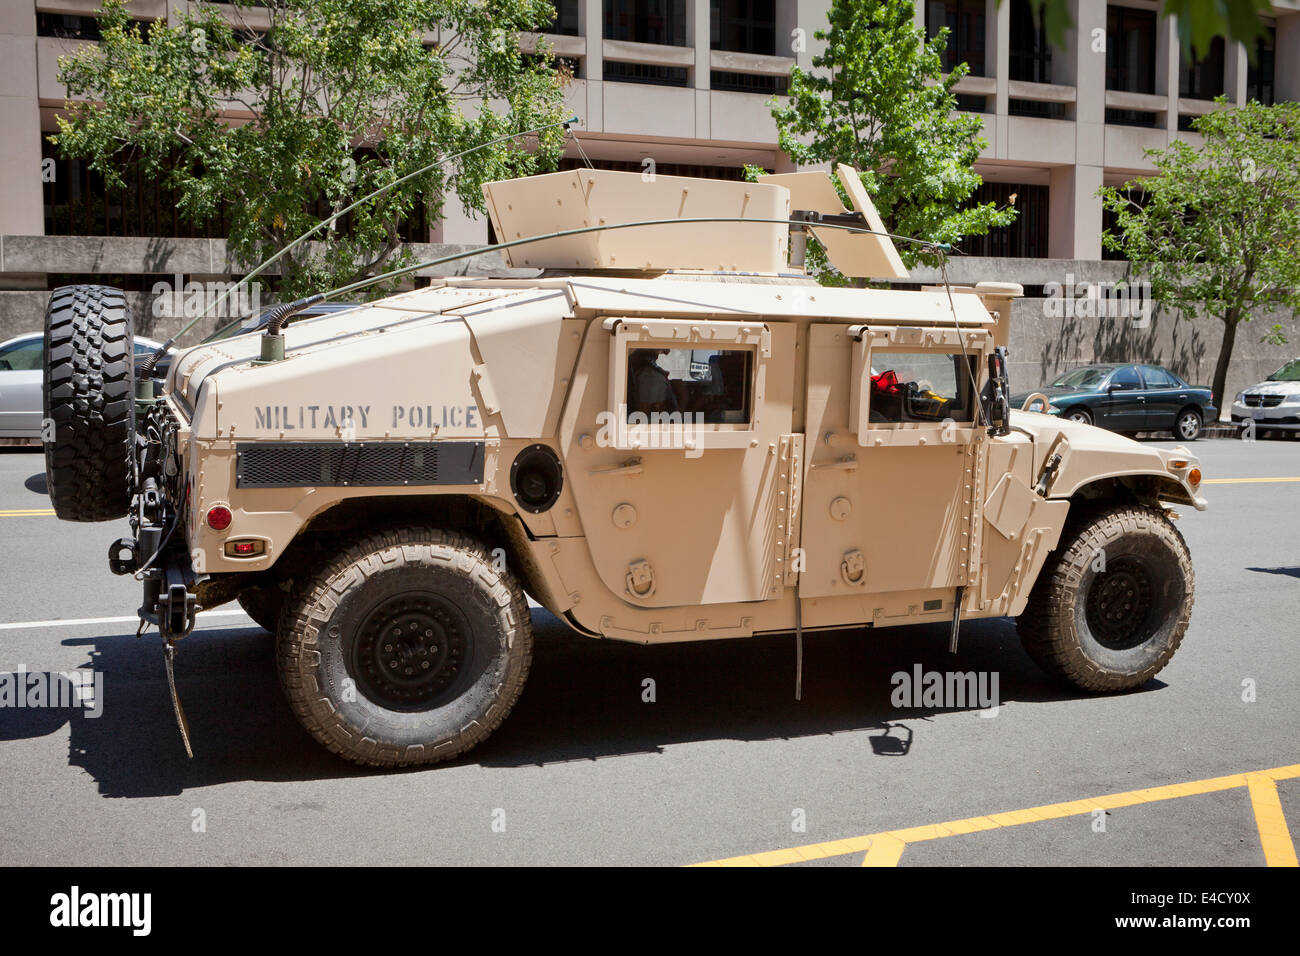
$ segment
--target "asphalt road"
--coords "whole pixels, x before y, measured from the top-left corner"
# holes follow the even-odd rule
[[[1173,663],[1143,690],[1118,697],[1086,697],[1052,683],[1022,654],[1011,621],[968,623],[956,658],[946,654],[946,627],[925,627],[807,636],[802,702],[795,702],[793,638],[647,648],[574,637],[548,613],[535,609],[536,655],[530,682],[512,716],[486,743],[456,763],[396,774],[365,771],[334,759],[300,730],[278,691],[269,637],[236,611],[206,617],[177,653],[177,680],[194,735],[196,758],[187,761],[175,728],[157,635],[134,638],[138,585],[107,572],[106,550],[126,524],[72,525],[30,510],[48,509],[40,453],[0,448],[0,669],[57,672],[92,667],[104,675],[100,717],[75,708],[0,708],[0,864],[496,864],[683,864],[762,854],[757,861],[857,865],[865,858],[904,865],[1132,864],[1262,865],[1280,860],[1300,829],[1300,511],[1300,441],[1196,443],[1208,479],[1268,479],[1209,485],[1209,512],[1186,510],[1180,523],[1193,554],[1198,582],[1192,625]],[[925,669],[997,673],[1001,706],[993,718],[973,709],[894,709],[892,673]],[[644,679],[655,680],[656,701],[641,699]]]

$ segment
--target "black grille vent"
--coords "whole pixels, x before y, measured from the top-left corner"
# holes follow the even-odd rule
[[[1280,405],[1284,396],[1279,394],[1252,394],[1248,393],[1244,397],[1245,404],[1250,407],[1276,407]]]
[[[244,443],[237,446],[237,486],[252,488],[431,485],[479,484],[483,481],[484,443],[480,441],[444,441],[440,442],[292,442]]]

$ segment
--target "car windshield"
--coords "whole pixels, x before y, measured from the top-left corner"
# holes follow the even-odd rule
[[[1288,363],[1268,377],[1267,381],[1291,382],[1300,381],[1300,357]]]
[[[1104,368],[1086,367],[1073,370],[1059,377],[1048,387],[1083,388],[1091,388],[1098,387],[1105,378],[1109,370]]]

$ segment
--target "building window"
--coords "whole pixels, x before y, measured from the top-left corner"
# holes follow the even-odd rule
[[[967,62],[971,76],[985,76],[985,0],[926,0],[926,36],[935,37],[943,27],[947,27],[949,31],[946,48],[943,54],[942,63],[944,71],[949,73],[958,63]]]
[[[102,36],[98,20],[93,16],[71,15],[37,12],[37,36],[96,41],[100,40]]]
[[[728,71],[712,70],[710,76],[710,88],[716,90],[761,94],[768,96],[776,95],[785,96],[788,92],[788,77],[762,74],[737,73]]]
[[[1008,100],[1008,115],[1062,120],[1069,119],[1068,104],[1059,102],[1039,101],[1012,98]]]
[[[1191,53],[1190,62],[1180,62],[1179,93],[1180,97],[1203,100],[1211,100],[1224,93],[1224,41],[1222,37],[1215,37],[1210,45],[1209,52],[1203,57],[1197,56],[1195,52]]]
[[[680,46],[686,46],[686,9],[685,0],[603,0],[603,35],[605,39]]]
[[[981,95],[963,94],[959,93],[955,94],[956,108],[959,111],[977,113],[984,113],[988,112],[987,96]]]
[[[36,36],[97,42],[103,38],[99,21],[96,17],[88,15],[70,15],[42,12],[37,12]],[[139,25],[143,38],[147,41],[153,20],[138,19],[133,21]]]
[[[710,13],[710,44],[712,49],[768,55],[775,55],[775,0],[711,0]]]
[[[1107,8],[1106,68],[1106,89],[1147,94],[1153,94],[1155,89],[1156,33],[1156,12],[1148,10],[1140,10],[1112,5]]]
[[[1122,232],[1118,226],[1118,216],[1108,207],[1103,205],[1103,216],[1102,229],[1104,234],[1110,234],[1116,236],[1122,236]],[[1140,206],[1145,206],[1147,201],[1146,194],[1140,190],[1126,190],[1120,189],[1121,195]],[[1102,254],[1102,260],[1128,261],[1127,253],[1123,249],[1111,250],[1103,245]]]
[[[553,0],[556,11],[556,17],[547,32],[554,34],[575,36],[579,35],[579,0]]]
[[[987,235],[966,237],[958,244],[962,254],[970,256],[1026,258],[1045,258],[1048,254],[1048,218],[1050,190],[1049,186],[984,182],[971,199],[971,205],[993,203],[1000,207],[1009,205],[1014,194],[1017,219],[1008,227],[993,227]]]
[[[1256,39],[1255,62],[1248,64],[1246,98],[1268,106],[1275,105],[1274,75],[1274,63],[1276,40],[1276,26],[1264,26],[1264,35]]]
[[[1009,76],[1010,80],[1044,83],[1052,83],[1051,59],[1053,50],[1047,40],[1045,27],[1041,22],[1036,24],[1029,0],[1012,0],[1010,14]]]
[[[604,60],[603,65],[603,79],[607,81],[685,87],[687,83],[687,68]]]

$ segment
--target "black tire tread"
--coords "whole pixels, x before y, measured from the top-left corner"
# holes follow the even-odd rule
[[[519,581],[509,571],[496,572],[486,546],[466,535],[440,529],[417,527],[381,531],[353,539],[292,589],[277,630],[277,670],[290,705],[302,725],[318,742],[337,755],[364,766],[394,768],[426,765],[453,759],[481,743],[504,721],[522,692],[532,661],[532,626],[527,600]],[[345,591],[381,568],[424,559],[442,562],[478,579],[496,601],[513,641],[523,642],[493,703],[482,719],[471,721],[451,740],[429,752],[423,746],[400,749],[369,738],[357,739],[337,714],[327,697],[316,688],[312,658],[318,622],[326,621]]]
[[[69,521],[94,522],[119,519],[128,513],[133,487],[131,459],[134,436],[134,341],[130,308],[123,291],[99,285],[73,285],[54,289],[46,311],[43,413],[54,425],[53,439],[44,443],[48,492],[58,518]]]

